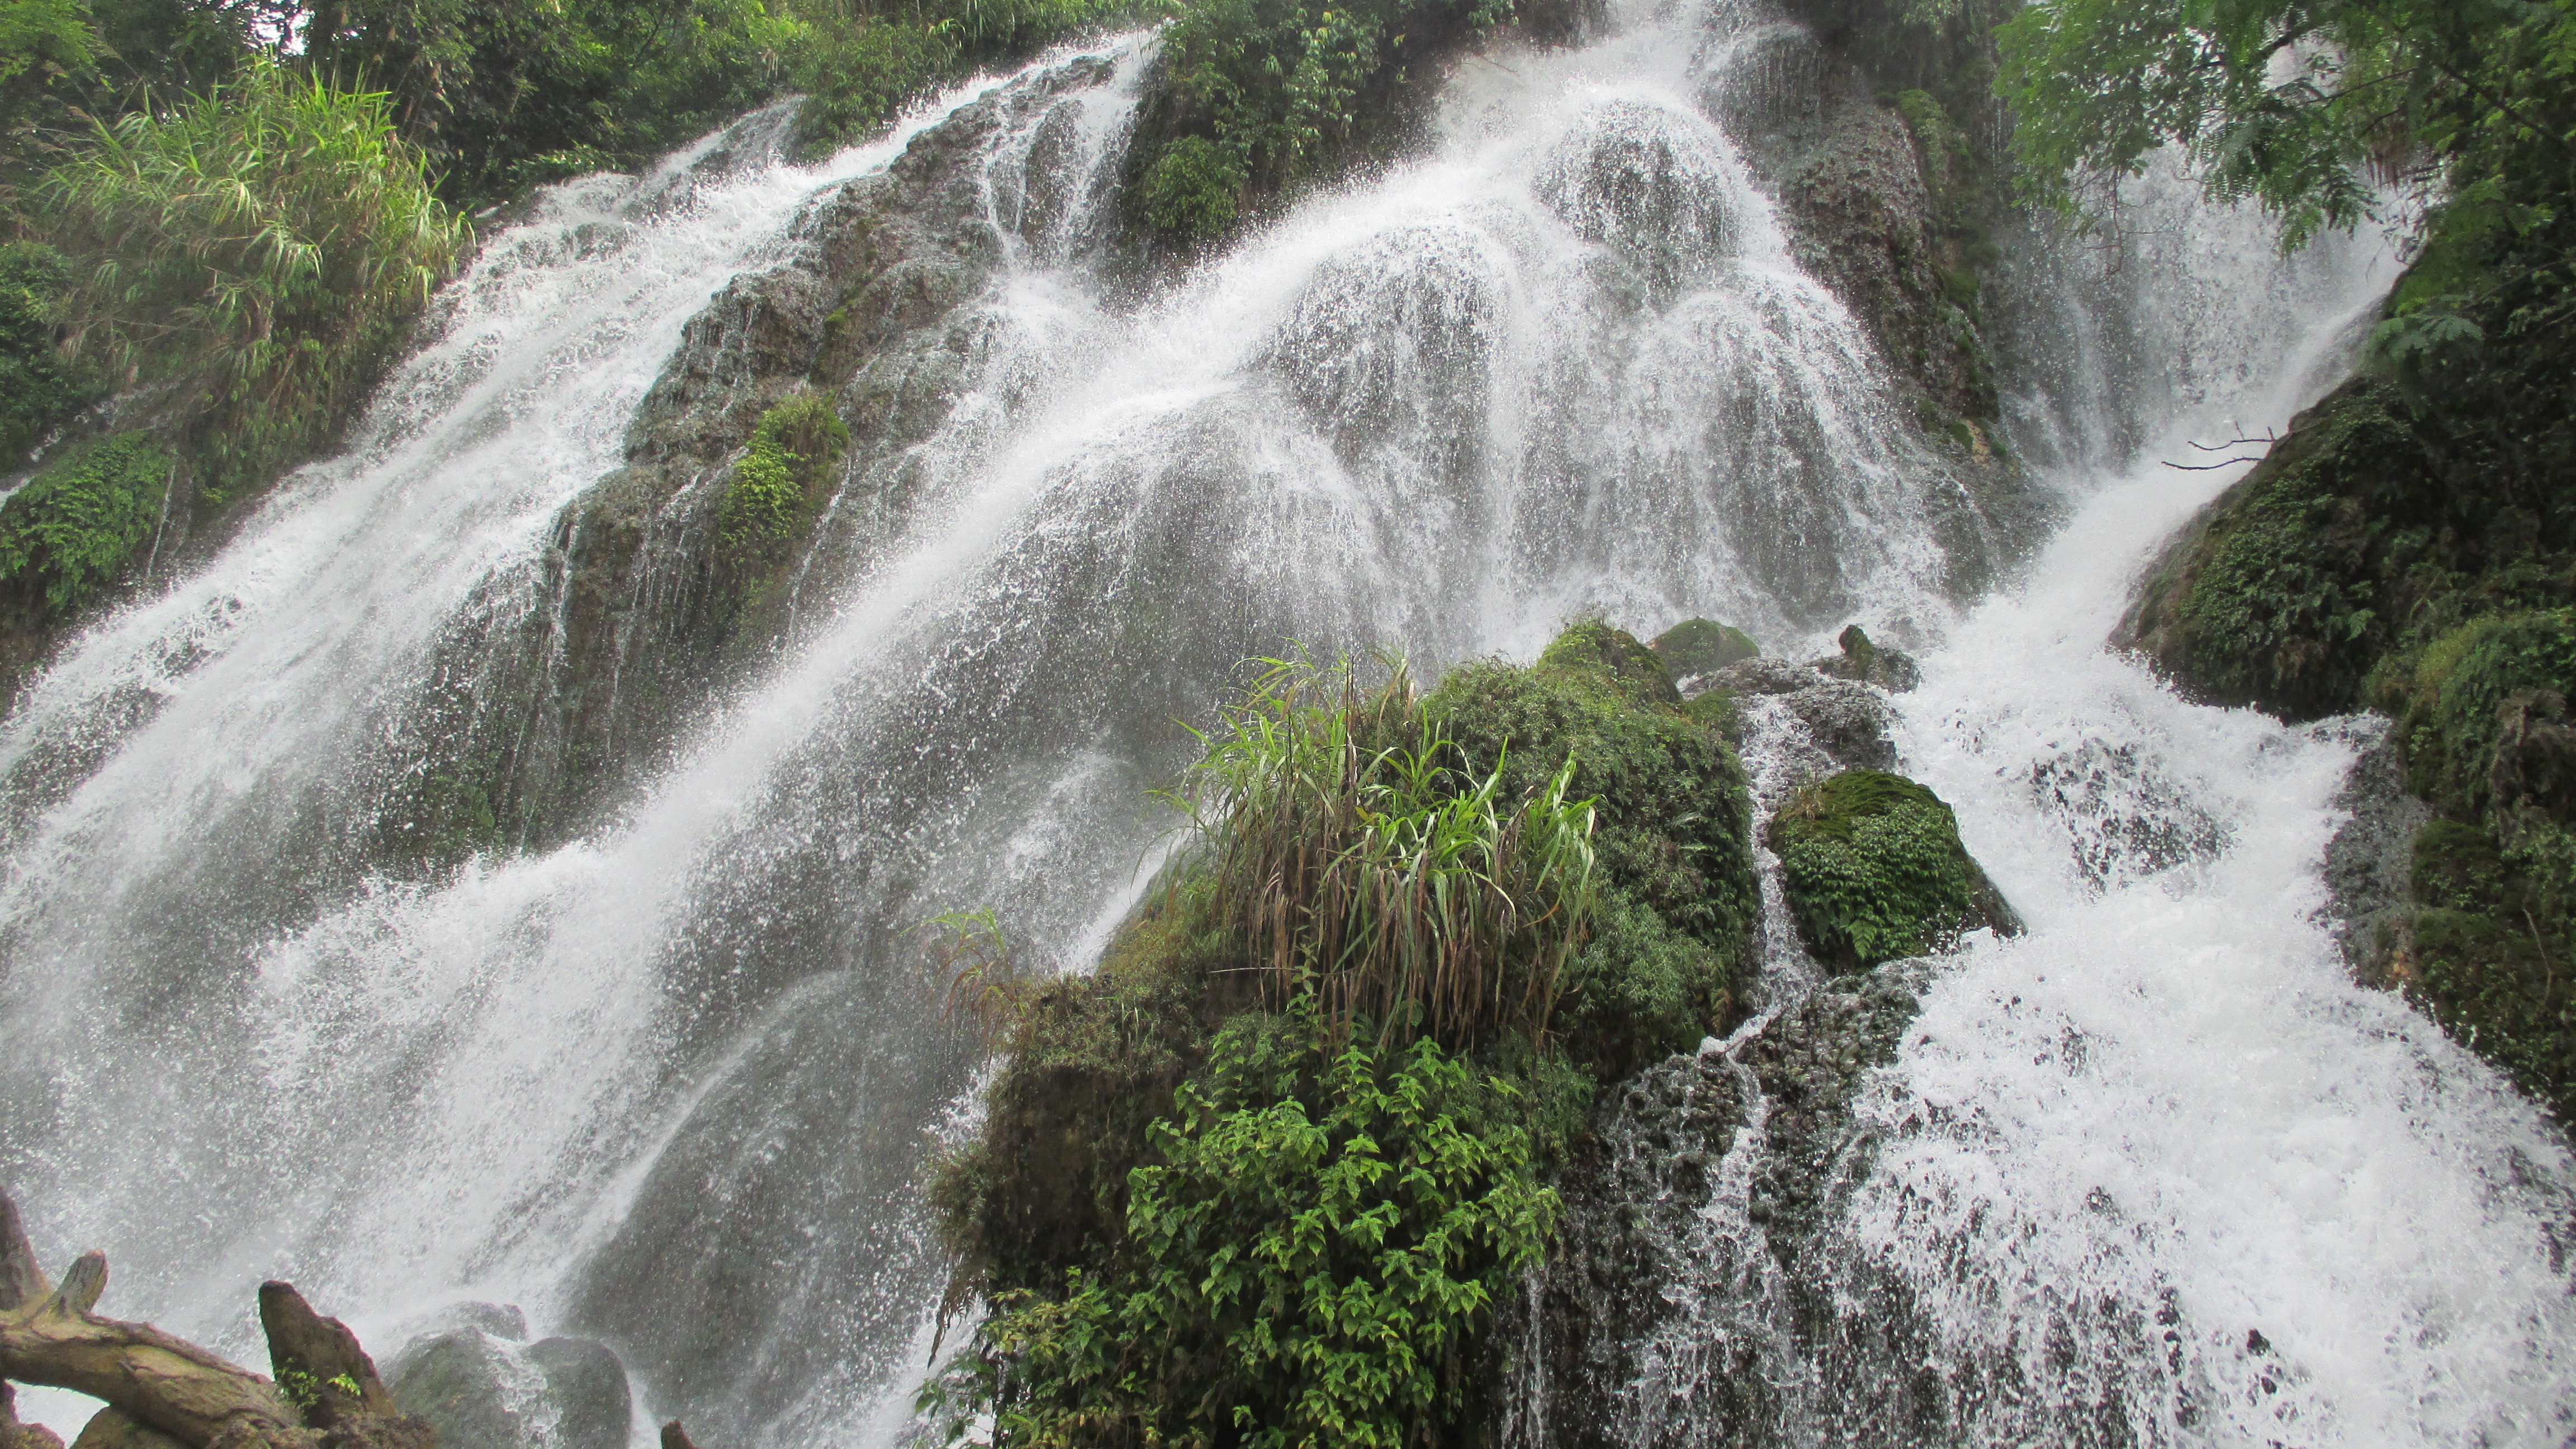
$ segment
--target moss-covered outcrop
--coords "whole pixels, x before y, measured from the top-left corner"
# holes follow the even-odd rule
[[[1947,950],[1966,932],[1983,927],[2008,935],[2019,933],[2019,920],[1961,843],[1952,810],[1926,787],[1884,770],[1848,770],[1798,790],[1770,819],[1766,841],[1781,860],[1786,896],[1811,950],[1832,970],[1846,972]]]
[[[1690,619],[1657,636],[1650,646],[1661,658],[1676,679],[1716,672],[1760,655],[1760,647],[1742,630],[1706,619]]]
[[[1189,787],[1199,845],[1122,930],[1097,973],[1004,991],[1009,1062],[991,1087],[984,1137],[945,1164],[934,1190],[961,1262],[958,1290],[992,1305],[964,1368],[943,1385],[952,1408],[996,1411],[1002,1443],[1044,1442],[1081,1424],[1081,1443],[1147,1443],[1256,1429],[1333,1442],[1468,1444],[1478,1431],[1494,1307],[1548,1251],[1562,1173],[1599,1087],[1725,1026],[1746,981],[1754,900],[1743,776],[1721,739],[1683,714],[1659,659],[1629,635],[1588,620],[1525,669],[1487,661],[1455,669],[1431,695],[1354,689],[1346,675],[1283,668],[1227,719]],[[1499,919],[1463,897],[1509,877],[1519,903]]]

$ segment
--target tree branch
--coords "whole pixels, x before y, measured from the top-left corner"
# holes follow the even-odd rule
[[[107,1285],[107,1259],[94,1251],[76,1262],[58,1287],[46,1287],[13,1201],[0,1191],[0,1380],[68,1389],[105,1401],[108,1413],[175,1441],[184,1449],[434,1449],[435,1435],[424,1421],[402,1417],[352,1334],[336,1320],[320,1318],[288,1284],[270,1282],[261,1289],[261,1315],[281,1381],[273,1382],[149,1325],[104,1318],[91,1312]],[[0,1449],[26,1449],[9,1440]]]

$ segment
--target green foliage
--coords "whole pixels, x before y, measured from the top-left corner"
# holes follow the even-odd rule
[[[822,153],[854,141],[961,68],[967,50],[958,27],[943,23],[909,24],[860,15],[841,25],[821,27],[791,55],[789,74],[792,85],[807,96],[799,115],[798,132],[808,153]]]
[[[1498,1295],[1541,1260],[1558,1212],[1555,1194],[1536,1182],[1524,1132],[1489,1120],[1514,1088],[1478,1074],[1427,1038],[1399,1051],[1352,1041],[1329,1054],[1310,1010],[1305,1019],[1241,1018],[1218,1037],[1206,1071],[1178,1092],[1176,1117],[1152,1125],[1153,1162],[1133,1171],[1123,1258],[1107,1271],[1074,1279],[1063,1298],[1005,1297],[979,1334],[980,1391],[997,1414],[996,1441],[1023,1445],[1188,1444],[1410,1446],[1458,1420],[1469,1405],[1454,1389]]]
[[[2505,701],[2519,692],[2576,690],[2576,610],[2479,618],[2452,631],[2427,648],[2416,665],[2408,712],[2410,769],[2419,788],[2444,807],[2471,818],[2510,802],[2492,797]]]
[[[1883,962],[1947,950],[1966,931],[1982,926],[2016,930],[2009,912],[1962,844],[1951,809],[1926,787],[1884,771],[1849,770],[1798,790],[1771,819],[1767,838],[1781,860],[1788,901],[1815,953],[1836,971],[1866,970]]]
[[[154,532],[175,462],[170,453],[139,431],[93,439],[72,449],[46,467],[0,506],[0,583],[49,614],[60,616],[114,581]]]
[[[98,41],[86,0],[0,0],[0,146],[12,152],[24,149],[31,130],[95,71]]]
[[[52,315],[68,280],[68,270],[60,254],[36,242],[0,243],[0,471],[12,470],[50,431],[86,401],[87,394],[55,347]]]
[[[2016,107],[2016,146],[2041,194],[2071,206],[2065,178],[2080,167],[2104,176],[2135,175],[2162,144],[2178,143],[2213,196],[2255,200],[2282,218],[2284,247],[2295,248],[2325,227],[2350,228],[2376,214],[2375,177],[2403,167],[2414,147],[2448,159],[2488,146],[2491,131],[2527,137],[2563,154],[2576,134],[2563,107],[2537,103],[2576,70],[2568,0],[2038,0],[1998,33],[2004,59],[2003,90]]]
[[[1565,664],[1566,655],[1554,651],[1526,671],[1490,662],[1472,662],[1451,671],[1425,705],[1465,749],[1481,756],[1509,746],[1505,790],[1525,790],[1536,785],[1541,761],[1562,750],[1576,761],[1576,777],[1592,795],[1598,820],[1594,846],[1607,886],[1635,895],[1680,929],[1728,953],[1740,946],[1756,915],[1749,863],[1747,807],[1741,768],[1722,742],[1670,704],[1651,707],[1631,702],[1653,681],[1620,677],[1604,666]],[[1651,653],[1636,645],[1636,656],[1662,669]]]
[[[2491,831],[2453,821],[2435,820],[2419,834],[2414,847],[2414,879],[2419,908],[2410,926],[2410,956],[2396,973],[2447,1031],[2497,1064],[2508,1076],[2563,1117],[2576,1110],[2576,935],[2569,932],[2570,878],[2576,875],[2576,840],[2554,823],[2526,829],[2514,850],[2499,850]]]
[[[365,385],[376,362],[467,240],[467,228],[431,195],[423,157],[395,136],[384,96],[337,91],[260,60],[239,81],[163,112],[141,111],[96,128],[89,147],[55,169],[43,184],[53,241],[66,255],[81,256],[61,304],[73,351],[94,353],[132,382],[159,385],[196,402],[194,443],[220,485],[275,466],[318,441]]]
[[[1689,619],[1658,636],[1650,646],[1675,678],[1710,673],[1759,656],[1761,648],[1741,630],[1706,619]]]
[[[1231,227],[1241,212],[1243,194],[1250,178],[1247,159],[1206,136],[1182,136],[1166,146],[1145,174],[1140,197],[1144,217],[1159,230],[1192,237],[1214,237]]]
[[[1277,192],[1317,172],[1333,154],[1366,143],[1408,71],[1406,61],[1445,35],[1482,29],[1511,18],[1512,0],[1196,0],[1182,8],[1163,32],[1163,67],[1140,106],[1140,121],[1127,166],[1126,203],[1132,214],[1168,234],[1209,236],[1232,224],[1249,200]]]
[[[799,393],[764,411],[718,505],[716,524],[724,546],[739,550],[762,550],[801,538],[851,436],[827,399],[816,393]]]
[[[1207,749],[1172,800],[1187,812],[1209,860],[1221,922],[1240,933],[1282,997],[1314,989],[1337,1024],[1360,1016],[1464,1044],[1501,1032],[1544,1034],[1567,960],[1588,934],[1593,908],[1592,801],[1567,799],[1575,771],[1569,758],[1522,790],[1505,791],[1508,745],[1482,756],[1467,752],[1416,702],[1400,664],[1374,695],[1363,690],[1347,662],[1327,670],[1299,661],[1268,660],[1244,700],[1199,737]]]
[[[1721,1029],[1746,943],[1753,897],[1742,776],[1720,741],[1670,703],[1661,662],[1630,636],[1588,620],[1531,668],[1470,664],[1416,701],[1399,668],[1365,689],[1350,668],[1272,662],[1218,725],[1180,794],[1202,848],[1182,854],[1094,975],[1052,979],[1026,994],[1007,1022],[1013,1057],[990,1090],[984,1140],[944,1161],[932,1191],[960,1265],[950,1306],[979,1293],[993,1309],[955,1373],[930,1394],[964,1424],[988,1412],[1005,1444],[1415,1444],[1453,1441],[1464,1429],[1458,1383],[1476,1357],[1494,1299],[1544,1253],[1556,1205],[1541,1177],[1567,1159],[1601,1079]],[[1562,798],[1597,769],[1605,791],[1592,807]],[[1594,871],[1581,871],[1585,838],[1603,842]],[[1529,992],[1559,991],[1553,1017]],[[1554,989],[1535,967],[1557,959]]]

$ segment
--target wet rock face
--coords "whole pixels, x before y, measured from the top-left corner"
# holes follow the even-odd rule
[[[1889,732],[1893,719],[1884,694],[1870,684],[1827,675],[1818,666],[1767,658],[1756,658],[1736,663],[1705,677],[1698,694],[1717,691],[1777,697],[1807,728],[1801,774],[1824,775],[1847,769],[1889,769],[1898,757]]]
[[[467,743],[460,755],[490,754],[513,779],[489,787],[531,826],[530,845],[576,827],[597,786],[647,768],[703,697],[779,642],[801,577],[818,553],[862,551],[890,531],[910,500],[911,450],[946,422],[985,328],[976,309],[1009,247],[1058,250],[1079,244],[1087,187],[1078,141],[1079,91],[1110,79],[1110,62],[1092,57],[960,110],[920,135],[884,172],[855,179],[819,199],[798,225],[790,257],[770,269],[737,276],[686,327],[680,344],[638,411],[623,467],[568,507],[544,566],[562,606],[524,653],[542,676],[511,691],[552,705],[522,741]],[[805,389],[823,393],[850,430],[852,443],[826,490],[825,528],[752,557],[728,552],[714,520],[734,466],[764,410]],[[843,577],[845,568],[814,566],[816,577]]]
[[[1870,1145],[1852,1133],[1852,1104],[1867,1072],[1892,1061],[1904,1031],[1921,1009],[1909,981],[1893,970],[1884,970],[1826,983],[1795,1008],[1776,1019],[1738,1053],[1771,1105],[1764,1125],[1768,1152],[1748,1195],[1747,1216],[1767,1227],[1774,1255],[1792,1262],[1827,1214],[1836,1182],[1847,1184],[1857,1159]]]
[[[2393,729],[2357,759],[2334,803],[2348,816],[2327,845],[2324,873],[2329,890],[2327,913],[2346,963],[2366,985],[2395,985],[2394,966],[2405,944],[2406,925],[2412,914],[2413,855],[2416,838],[2431,817],[2430,807],[2407,790],[2403,756]]]
[[[1746,1118],[1738,1072],[1724,1057],[1680,1054],[1638,1072],[1607,1098],[1579,1160],[1560,1188],[1565,1204],[1563,1246],[1542,1272],[1533,1299],[1507,1309],[1522,1321],[1506,1324],[1498,1339],[1519,1344],[1552,1389],[1537,1424],[1530,1405],[1517,1405],[1517,1433],[1525,1439],[1544,1431],[1550,1444],[1618,1445],[1624,1390],[1648,1371],[1643,1357],[1680,1310],[1663,1289],[1690,1276],[1694,1267],[1679,1260],[1697,1212],[1711,1199],[1717,1165],[1735,1145]]]
[[[1832,1228],[1845,1199],[1868,1172],[1879,1143],[1854,1112],[1876,1069],[1889,1064],[1918,1008],[1911,977],[1895,968],[1827,983],[1732,1050],[1671,1058],[1636,1075],[1604,1105],[1590,1149],[1565,1182],[1560,1250],[1525,1303],[1507,1309],[1504,1334],[1518,1354],[1496,1435],[1505,1445],[1595,1449],[1776,1443],[1797,1413],[1802,1379],[1835,1377],[1838,1391],[1906,1420],[1918,1396],[1906,1380],[1930,1339],[1906,1295],[1854,1261]],[[1917,1442],[1883,1435],[1854,1442]]]
[[[404,1410],[434,1425],[440,1449],[625,1449],[633,1424],[633,1407],[625,1367],[614,1352],[595,1340],[557,1337],[522,1344],[504,1331],[513,1325],[525,1330],[515,1311],[474,1304],[467,1323],[416,1338],[396,1356],[387,1382]]]
[[[1910,655],[1875,644],[1858,624],[1845,627],[1838,639],[1840,654],[1814,661],[1810,667],[1830,677],[1876,685],[1892,693],[1906,693],[1919,686],[1920,668]]]

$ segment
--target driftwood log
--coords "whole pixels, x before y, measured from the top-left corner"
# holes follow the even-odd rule
[[[286,1283],[263,1284],[258,1301],[275,1377],[269,1379],[147,1325],[106,1318],[92,1312],[107,1283],[107,1259],[95,1252],[76,1260],[58,1286],[46,1280],[12,1200],[0,1191],[0,1380],[75,1390],[106,1402],[74,1444],[79,1449],[434,1449],[436,1435],[425,1421],[401,1415],[355,1336],[337,1320],[321,1317]],[[16,1422],[12,1393],[0,1381],[0,1449],[59,1449],[53,1433]]]

